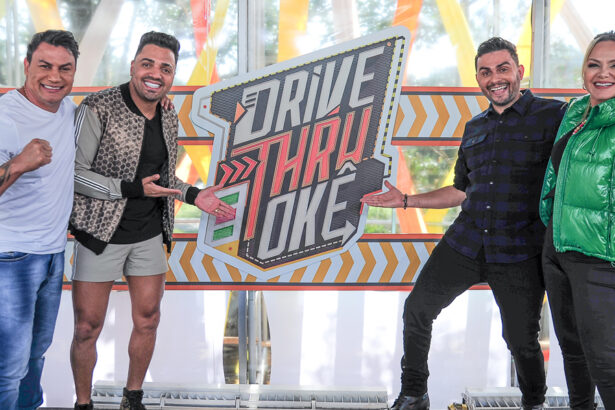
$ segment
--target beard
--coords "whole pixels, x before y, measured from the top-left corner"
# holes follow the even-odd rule
[[[510,105],[518,98],[520,90],[520,79],[518,74],[513,82],[506,82],[500,85],[504,85],[507,87],[506,94],[498,95],[494,95],[490,88],[493,88],[493,86],[486,87],[486,90],[483,90],[484,94],[488,99],[494,106],[505,107]]]

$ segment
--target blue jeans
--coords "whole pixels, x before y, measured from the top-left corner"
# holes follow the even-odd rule
[[[42,389],[40,382],[44,360],[44,354],[51,344],[60,302],[64,263],[64,253],[41,255],[16,252],[0,252],[0,409],[6,410],[21,409],[35,409],[43,403]]]

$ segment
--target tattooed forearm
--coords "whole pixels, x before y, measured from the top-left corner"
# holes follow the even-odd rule
[[[1,165],[0,166],[0,187],[1,187],[9,180],[11,176],[10,169],[10,165],[12,161],[13,160],[9,160],[9,161]]]

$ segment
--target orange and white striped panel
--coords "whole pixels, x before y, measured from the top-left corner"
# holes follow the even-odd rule
[[[167,284],[172,287],[189,289],[202,288],[250,288],[254,289],[275,288],[346,288],[393,289],[414,284],[435,245],[441,236],[424,234],[386,235],[364,235],[349,251],[262,282],[255,277],[241,272],[236,268],[202,253],[196,248],[196,234],[177,234],[168,258],[170,270],[167,274]],[[455,145],[459,143],[466,121],[488,107],[488,102],[478,88],[431,88],[403,87],[394,126],[393,145]],[[193,91],[198,87],[175,87],[171,94],[180,122],[179,143],[186,146],[212,144],[211,135],[198,135],[188,116]],[[536,95],[565,100],[584,94],[584,90],[565,90],[546,89],[533,91]],[[78,104],[88,93],[98,90],[93,88],[74,88],[73,100]],[[66,280],[70,277],[73,244],[70,240],[66,248]],[[10,89],[0,89],[1,94]]]

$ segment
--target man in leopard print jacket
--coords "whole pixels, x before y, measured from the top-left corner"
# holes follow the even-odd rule
[[[175,111],[162,108],[160,102],[172,86],[180,43],[172,36],[162,33],[151,32],[143,35],[130,70],[131,78],[128,83],[92,94],[83,101],[76,114],[76,126],[78,135],[75,172],[75,199],[69,226],[76,239],[73,268],[73,301],[75,328],[71,351],[71,361],[77,397],[75,408],[92,409],[91,390],[93,369],[96,361],[96,342],[103,326],[111,288],[115,280],[125,276],[131,296],[133,327],[128,349],[129,361],[128,375],[121,409],[142,409],[142,384],[153,353],[166,273],[168,269],[163,243],[170,249],[172,236],[175,198],[192,204],[222,220],[234,218],[234,209],[214,196],[218,186],[200,190],[175,178],[178,120]]]

